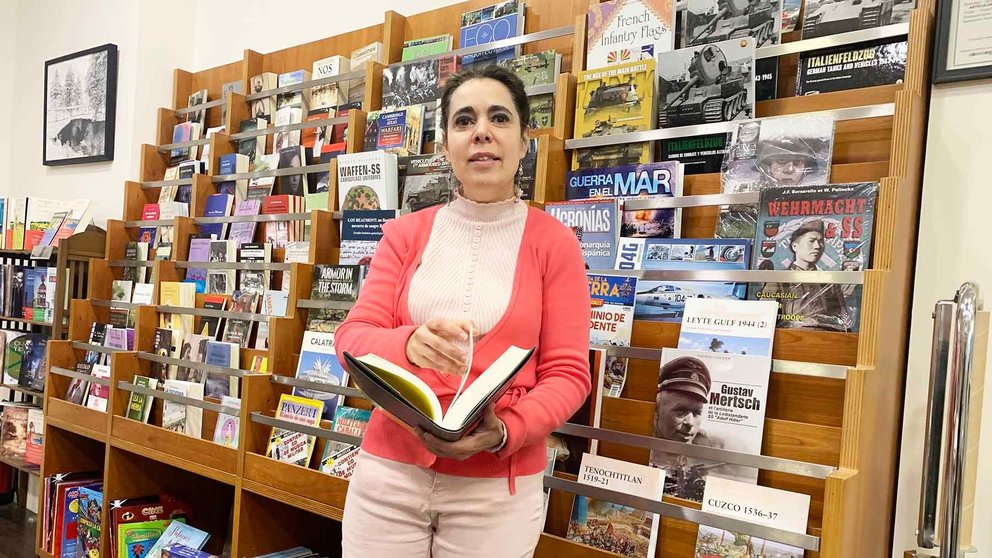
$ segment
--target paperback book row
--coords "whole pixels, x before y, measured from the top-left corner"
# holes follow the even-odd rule
[[[371,411],[346,406],[342,395],[316,389],[294,388],[293,392],[281,395],[274,418],[306,426],[321,427],[322,423],[334,432],[359,437],[365,434]],[[299,380],[340,387],[348,385],[349,376],[339,362],[334,344],[334,332],[347,315],[347,310],[339,308],[312,308],[307,310],[308,316],[295,376]],[[353,470],[359,450],[359,446],[335,441],[322,441],[323,449],[315,461],[316,438],[287,428],[273,428],[265,454],[272,459],[318,470],[344,478],[349,478]],[[310,295],[311,300],[341,303],[355,303],[361,286],[362,268],[357,265],[315,265]]]
[[[43,411],[41,407],[24,403],[11,402],[2,402],[0,421],[0,457],[15,460],[19,460],[31,465],[41,466],[43,442],[44,422]]]
[[[594,273],[609,275],[609,270],[644,271],[732,270],[861,271],[869,267],[879,183],[830,184],[834,122],[827,116],[796,116],[740,122],[730,149],[721,162],[722,192],[728,194],[757,193],[759,203],[722,206],[712,238],[681,238],[679,209],[625,209],[625,200],[679,196],[684,167],[674,162],[666,162],[577,170],[567,175],[566,202],[550,202],[544,208],[578,235],[587,267]],[[631,298],[620,302],[636,320],[677,321],[682,317],[686,299],[705,298],[774,300],[780,303],[778,327],[854,332],[859,329],[861,289],[860,285],[775,283],[751,284],[733,282],[644,280],[617,278],[631,289]]]
[[[760,455],[770,376],[772,346],[777,307],[772,301],[735,301],[695,298],[686,302],[677,348],[662,349],[653,430],[654,437],[676,442]],[[580,454],[583,459],[570,472],[578,475],[578,482],[655,500],[667,495],[702,503],[703,510],[766,526],[805,534],[810,497],[756,485],[758,470],[723,462],[714,462],[656,450],[651,451],[648,467],[598,456],[596,446],[584,441],[555,435],[564,454]],[[633,557],[653,557],[658,540],[659,516],[606,501],[575,496],[567,539]],[[698,557],[735,555],[803,557],[803,550],[749,536],[703,525],[699,529],[696,551]]]
[[[92,211],[90,200],[83,199],[67,200],[52,200],[38,197],[0,198],[0,249],[13,250],[31,250],[36,247],[57,246],[62,240],[71,236],[77,232],[85,231],[92,219]]]
[[[801,4],[797,1],[762,0],[743,9],[713,0],[692,0],[683,3],[666,3],[659,0],[615,0],[591,5],[587,14],[586,72],[577,72],[575,138],[590,138],[662,128],[668,128],[753,118],[755,102],[777,98],[778,58],[755,58],[755,49],[780,43],[780,31],[792,31]],[[906,36],[900,37],[803,53],[800,57],[795,94],[804,95],[902,82],[907,52]],[[716,159],[727,149],[728,135],[722,133],[662,140],[656,145],[648,142],[579,149],[573,153],[573,169],[629,164],[674,159],[686,163],[688,174],[715,172]],[[902,3],[888,13],[880,6],[863,7],[855,0],[817,3],[811,0],[807,7],[803,37],[815,37],[907,20],[913,2]],[[641,33],[631,28],[634,22],[641,24]],[[682,8],[676,17],[676,4]]]
[[[104,499],[102,473],[98,471],[75,471],[55,474],[44,479],[44,503],[42,513],[42,549],[58,558],[101,558],[101,538],[106,535],[110,541],[109,558],[218,558],[202,550],[210,538],[210,534],[192,525],[192,508],[183,500],[167,494],[150,495],[110,501]],[[109,525],[104,522],[101,511],[108,506]]]
[[[0,311],[3,316],[49,324],[53,322],[56,302],[56,284],[58,276],[56,267],[51,267],[14,263],[0,263]]]
[[[231,413],[222,413],[218,416],[212,438],[214,442],[231,447],[237,446],[240,423],[237,410],[240,406],[237,378],[214,374],[209,376],[195,366],[198,362],[238,368],[239,348],[236,344],[212,341],[208,336],[190,334],[184,337],[179,332],[160,327],[155,333],[154,355],[184,359],[190,366],[166,365],[152,360],[149,376],[135,375],[132,380],[135,385],[198,400],[210,399],[230,409]],[[203,437],[202,424],[202,409],[196,406],[162,399],[162,428],[198,438]],[[72,378],[64,395],[64,400],[101,412],[107,412],[109,387],[81,378]],[[133,350],[133,329],[126,330],[107,324],[93,323],[88,340],[89,344],[121,350]],[[89,349],[74,370],[92,378],[111,378],[110,355]],[[141,422],[149,422],[155,396],[131,392],[126,417]],[[257,357],[253,371],[264,372],[268,361],[263,357]],[[126,338],[130,333],[130,345]]]

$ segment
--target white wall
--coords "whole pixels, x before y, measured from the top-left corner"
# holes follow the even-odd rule
[[[137,177],[139,144],[153,140],[156,108],[169,103],[173,67],[192,62],[192,30],[178,25],[162,25],[175,17],[174,9],[181,8],[184,2],[135,2],[131,0],[89,0],[85,3],[40,1],[18,1],[11,20],[16,28],[16,40],[6,52],[12,53],[11,69],[3,74],[15,79],[2,81],[16,83],[17,97],[5,112],[10,118],[9,148],[3,150],[11,165],[2,167],[9,173],[7,195],[16,197],[37,196],[54,199],[89,198],[93,201],[95,222],[100,225],[108,218],[121,218],[124,181]],[[60,167],[42,166],[42,120],[44,97],[44,62],[49,59],[106,43],[115,43],[119,50],[115,152],[113,161]],[[192,9],[193,1],[185,2]]]
[[[14,15],[17,11],[19,0],[1,0],[0,5],[0,76],[13,76],[14,59],[13,52],[16,41],[16,34],[17,28]],[[5,169],[9,168],[12,131],[10,119],[15,79],[2,79],[0,83],[0,169]],[[9,177],[4,172],[0,170],[0,198],[8,195],[10,187]]]
[[[989,209],[992,205],[992,191],[989,187],[989,148],[992,144],[992,80],[936,86],[932,92],[925,168],[905,400],[904,422],[893,558],[901,558],[904,550],[916,547],[915,532],[918,510],[932,327],[931,313],[937,300],[951,298],[962,282],[978,282],[987,309],[992,309],[992,257],[987,248]],[[992,362],[988,362],[981,439],[974,542],[980,551],[975,557],[992,557],[992,434]]]

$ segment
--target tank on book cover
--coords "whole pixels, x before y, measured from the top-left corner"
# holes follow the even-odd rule
[[[703,46],[699,48],[687,48],[664,55],[658,69],[660,108],[658,118],[659,128],[665,128],[728,121],[740,118],[750,118],[754,113],[754,41],[748,37]]]

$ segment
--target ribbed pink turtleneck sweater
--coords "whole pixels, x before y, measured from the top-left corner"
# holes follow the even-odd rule
[[[473,321],[478,334],[488,333],[499,320],[505,311],[511,295],[518,254],[527,214],[527,206],[515,197],[494,203],[477,203],[459,195],[449,204],[438,210],[422,260],[410,283],[409,306],[414,323],[421,324],[432,318],[464,319]]]

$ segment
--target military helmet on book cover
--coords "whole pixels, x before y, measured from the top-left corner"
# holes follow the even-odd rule
[[[770,138],[760,142],[758,153],[759,164],[767,169],[774,160],[784,160],[801,161],[807,166],[807,173],[816,172],[818,164],[814,147],[810,144],[811,138],[795,136],[780,136],[774,138]]]
[[[823,220],[818,218],[804,220],[790,235],[790,244],[795,241],[803,235],[809,232],[818,232],[821,236],[825,234],[825,226]]]
[[[711,375],[706,365],[702,360],[692,357],[686,356],[672,360],[661,367],[659,378],[659,392],[671,390],[681,391],[697,397],[704,401],[708,401],[711,385]]]

